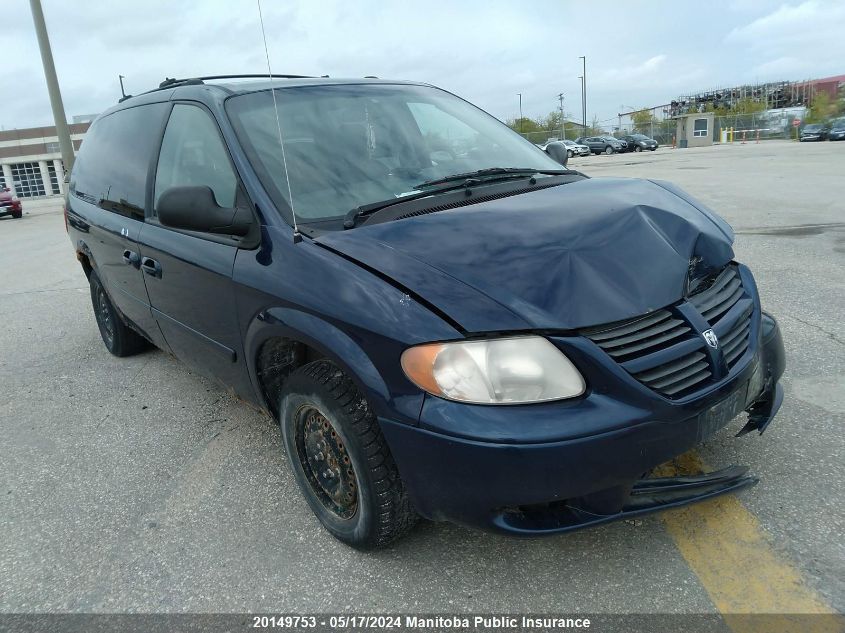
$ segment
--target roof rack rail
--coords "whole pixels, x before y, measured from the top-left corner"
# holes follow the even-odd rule
[[[226,75],[204,76],[180,79],[172,78],[167,78],[159,84],[159,89],[162,89],[179,85],[195,85],[204,83],[207,80],[236,79],[243,78],[252,78],[256,79],[269,78],[295,79],[302,78],[311,78],[310,76],[289,74],[272,74],[264,73],[262,74],[238,74]]]
[[[158,87],[139,94],[146,94],[160,90],[181,86],[200,85],[210,80],[235,79],[265,79],[269,78],[290,79],[300,79],[313,78],[312,76],[288,74],[273,74],[264,73],[260,74],[239,74],[225,75],[205,76],[186,78],[171,78],[167,77],[160,83]],[[125,95],[119,99],[118,104],[133,97],[133,95]]]

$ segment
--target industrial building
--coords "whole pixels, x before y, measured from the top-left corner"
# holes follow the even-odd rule
[[[0,187],[8,187],[20,198],[38,198],[62,195],[64,191],[64,168],[55,127],[50,126],[0,131]],[[69,125],[74,150],[78,151],[83,138],[91,123],[89,116],[87,121],[75,122]]]

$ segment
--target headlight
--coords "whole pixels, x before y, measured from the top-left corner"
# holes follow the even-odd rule
[[[581,375],[565,355],[546,339],[537,335],[486,340],[427,344],[410,348],[402,354],[401,365],[407,377],[424,391],[447,399],[478,404],[500,404],[540,402],[574,397],[584,393],[585,383]]]

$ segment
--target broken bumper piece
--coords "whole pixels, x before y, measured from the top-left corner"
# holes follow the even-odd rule
[[[507,509],[494,520],[498,526],[507,532],[532,536],[547,533],[560,533],[590,527],[617,520],[631,518],[700,501],[755,485],[759,479],[747,475],[747,467],[735,466],[700,475],[641,479],[634,483],[627,501],[620,511],[607,514],[589,510],[592,499],[587,499]]]

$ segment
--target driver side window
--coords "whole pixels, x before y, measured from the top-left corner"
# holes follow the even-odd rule
[[[162,193],[171,187],[184,186],[208,186],[213,192],[218,206],[226,208],[234,207],[237,184],[237,179],[224,144],[216,124],[209,114],[198,106],[176,103],[169,118],[163,139],[155,178],[154,209]]]

